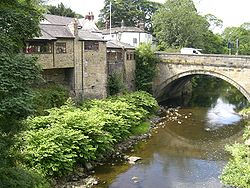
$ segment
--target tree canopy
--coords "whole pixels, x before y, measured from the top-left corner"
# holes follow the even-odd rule
[[[35,0],[2,0],[0,3],[0,41],[0,46],[1,52],[11,53],[15,52],[19,52],[20,48],[22,48],[25,40],[32,38],[39,35],[39,22],[42,17],[41,10],[38,5],[40,3]]]
[[[171,47],[194,47],[199,48],[203,35],[208,29],[209,25],[205,18],[199,15],[192,0],[178,0],[174,1],[170,0],[167,0],[162,8],[160,8],[158,12],[154,15],[153,20],[154,29],[157,37],[161,45],[168,48]]]
[[[153,25],[155,34],[159,43],[160,49],[164,49],[171,48],[178,49],[183,47],[187,47],[202,48],[203,52],[210,53],[221,53],[222,50],[221,45],[221,41],[218,36],[214,35],[212,31],[209,29],[210,25],[209,21],[218,25],[220,24],[219,19],[211,15],[204,17],[199,15],[194,4],[192,0],[167,0],[161,8],[154,14],[153,19]]]
[[[75,18],[74,17],[80,18],[84,17],[81,15],[76,13],[70,8],[64,7],[66,6],[62,3],[61,3],[56,6],[50,5],[46,6],[47,10],[48,15],[49,14],[62,16],[71,17]]]
[[[28,57],[20,53],[25,41],[39,35],[39,22],[42,16],[39,4],[36,0],[2,0],[0,3],[0,105],[0,159],[1,157],[0,166],[0,187],[34,187],[33,175],[29,176],[29,174],[18,167],[19,162],[17,162],[16,152],[17,152],[13,145],[17,138],[16,134],[20,130],[21,124],[20,120],[24,119],[32,110],[32,95],[31,86],[40,76],[40,68],[36,63],[36,59],[32,57]],[[26,179],[30,178],[32,181]]]
[[[110,9],[110,1],[112,4],[111,12],[112,18],[112,27],[119,27],[121,26],[121,22],[124,21],[124,25],[127,26],[137,26],[142,21],[145,25],[145,29],[149,31],[153,30],[152,29],[152,25],[151,18],[152,16],[161,5],[162,4],[154,2],[147,0],[105,0],[105,4],[99,16],[99,20],[98,24],[100,27],[104,27],[107,22],[109,23]]]
[[[223,39],[224,37],[225,43],[230,42],[233,54],[236,53],[236,43],[237,39],[239,42],[239,46],[238,53],[244,55],[250,55],[250,23],[245,23],[238,27],[229,27],[225,28],[224,32],[222,34]],[[226,43],[225,45],[227,45]]]

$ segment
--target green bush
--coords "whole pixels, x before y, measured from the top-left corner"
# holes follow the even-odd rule
[[[0,168],[0,187],[3,188],[48,188],[50,187],[48,183],[46,183],[46,180],[34,171],[29,171],[22,168],[14,167],[10,167],[8,168]]]
[[[32,166],[39,170],[46,175],[53,176],[58,176],[63,175],[73,170],[75,164],[77,159],[79,158],[87,160],[92,156],[95,150],[90,143],[90,140],[80,131],[69,129],[63,128],[63,126],[57,124],[49,128],[36,130],[31,130],[26,132],[25,136],[25,142],[28,144],[24,151],[23,151],[25,155],[31,166]]]
[[[226,150],[230,152],[232,156],[228,163],[223,170],[222,174],[220,178],[224,184],[237,187],[248,188],[250,187],[250,150],[248,145],[242,144],[237,143],[229,147],[227,145]],[[248,125],[243,136],[244,140],[250,139],[250,128]]]
[[[158,61],[159,63],[159,58],[155,55],[153,50],[152,49],[150,44],[144,44],[146,43],[142,44],[136,49],[135,54],[136,68],[135,72],[136,78],[136,86],[137,90],[142,90],[151,93],[152,91],[152,83],[154,76],[155,78],[156,70],[156,65]]]
[[[101,159],[109,152],[113,150],[114,144],[128,137],[135,128],[141,125],[144,120],[157,108],[157,103],[150,95],[144,92],[137,92],[137,93],[119,97],[112,98],[104,100],[94,100],[86,102],[80,108],[75,106],[70,100],[64,105],[59,108],[53,108],[48,111],[48,115],[44,116],[31,117],[26,120],[27,130],[23,134],[24,145],[23,152],[30,167],[34,167],[47,176],[61,176],[73,171],[76,164],[84,164],[91,161]]]
[[[108,87],[108,94],[112,96],[113,95],[119,94],[119,93],[123,91],[125,87],[123,81],[122,74],[119,74],[115,72],[111,74],[108,78],[107,89]]]
[[[138,108],[141,108],[148,111],[149,112],[153,114],[158,110],[158,104],[156,100],[152,97],[152,95],[144,91],[139,91],[126,95],[120,96],[119,100],[130,104],[131,106],[132,104],[134,105]]]
[[[46,113],[45,110],[48,109],[55,107],[59,107],[63,105],[65,103],[69,96],[69,92],[63,85],[55,84],[45,84],[45,85],[35,88],[33,92],[34,94],[33,100],[35,112],[36,115],[43,115]]]

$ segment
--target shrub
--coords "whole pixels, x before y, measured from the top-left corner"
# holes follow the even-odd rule
[[[152,112],[157,108],[157,103],[150,95],[143,92],[137,92],[136,94],[132,94],[122,97],[117,97],[104,100],[94,100],[86,102],[80,106],[81,108],[76,107],[69,99],[65,105],[64,105],[59,108],[53,108],[48,110],[48,115],[44,116],[30,117],[25,122],[27,126],[28,130],[23,133],[24,144],[23,149],[28,164],[32,167],[34,167],[39,170],[44,174],[48,176],[59,176],[64,175],[74,170],[75,165],[78,163],[84,164],[90,161],[102,159],[108,152],[113,150],[114,143],[116,143],[126,138],[131,135],[131,131],[135,130],[137,134],[141,129],[134,129],[144,121],[150,113],[148,110]]]
[[[24,136],[27,146],[23,151],[30,165],[41,171],[44,174],[50,176],[60,176],[68,173],[73,170],[75,164],[77,159],[80,158],[86,160],[93,159],[94,155],[93,154],[95,150],[90,143],[90,140],[80,131],[65,128],[61,125],[57,124],[49,128],[34,130],[27,131]]]
[[[108,81],[107,85],[108,89],[108,94],[112,96],[113,95],[119,94],[119,93],[123,91],[125,87],[123,82],[122,75],[123,74],[119,74],[115,72],[113,73],[108,77]]]
[[[152,49],[150,44],[141,44],[136,50],[135,55],[136,65],[136,69],[135,73],[136,77],[136,86],[137,90],[142,90],[151,93],[152,91],[152,82],[154,77],[156,73],[156,65],[159,60],[155,55],[153,50]]]
[[[8,168],[0,168],[0,187],[5,188],[48,188],[50,187],[48,183],[46,183],[46,180],[34,171],[29,171],[22,168],[16,167],[10,167]]]
[[[34,105],[35,113],[37,115],[45,115],[45,110],[48,109],[55,107],[59,107],[63,105],[69,97],[69,92],[63,85],[55,84],[46,84],[44,85],[34,89],[33,93],[34,93],[33,101]]]
[[[249,188],[250,184],[250,150],[248,145],[242,144],[237,143],[228,147],[227,145],[226,150],[230,152],[232,156],[228,163],[223,170],[222,174],[220,178],[224,184],[230,185],[231,186],[235,186],[245,188]],[[250,133],[249,135],[250,129],[249,125],[248,125],[243,136],[244,140],[250,139]]]

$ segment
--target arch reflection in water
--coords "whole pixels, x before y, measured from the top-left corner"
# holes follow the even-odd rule
[[[234,124],[239,122],[241,119],[240,115],[238,115],[235,111],[235,105],[231,104],[230,104],[225,100],[221,99],[223,98],[218,98],[216,103],[213,107],[208,110],[206,118],[206,124],[207,128],[206,129],[207,131],[214,130],[218,129],[226,125],[234,125]]]

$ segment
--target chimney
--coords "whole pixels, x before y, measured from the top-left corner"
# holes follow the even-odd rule
[[[77,37],[78,35],[78,22],[77,18],[74,18],[74,24],[73,22],[74,26],[74,36]]]
[[[85,19],[90,21],[94,21],[94,16],[93,12],[89,12],[85,17]]]
[[[68,27],[72,34],[76,37],[78,36],[78,22],[77,18],[74,18],[72,22],[68,25]]]

